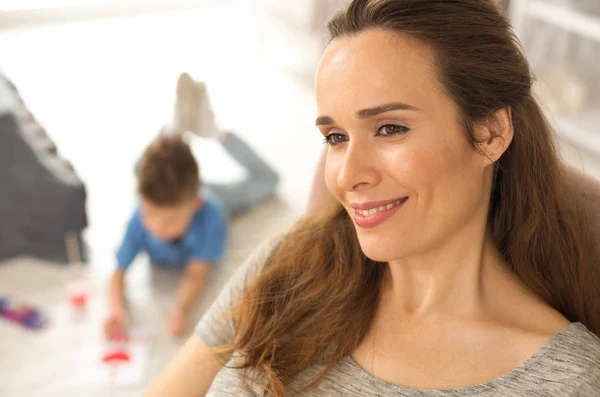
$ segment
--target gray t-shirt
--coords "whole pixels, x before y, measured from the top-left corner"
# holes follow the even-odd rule
[[[307,391],[289,395],[307,397],[348,396],[455,397],[461,396],[500,397],[600,397],[600,339],[590,332],[580,323],[574,323],[553,337],[525,362],[513,371],[499,378],[479,385],[447,390],[422,390],[403,387],[385,382],[373,376],[357,365],[351,357],[347,357],[327,374],[325,378],[315,386]],[[234,323],[223,315],[231,305],[240,295],[245,285],[260,271],[272,249],[277,245],[279,239],[274,239],[256,250],[229,281],[209,311],[205,314],[196,327],[196,332],[208,346],[217,346],[226,343],[234,336]],[[263,396],[259,389],[250,390],[242,383],[242,371],[224,367],[215,378],[207,396]],[[297,381],[301,384],[307,384],[323,367],[313,366],[299,375]]]

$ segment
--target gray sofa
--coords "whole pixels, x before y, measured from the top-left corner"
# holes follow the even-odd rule
[[[59,156],[55,145],[24,104],[17,89],[4,75],[0,73],[0,261],[21,255],[29,255],[52,261],[66,263],[67,257],[65,238],[68,233],[76,234],[83,261],[87,256],[81,236],[82,231],[87,227],[86,205],[86,193],[84,185],[70,164]]]

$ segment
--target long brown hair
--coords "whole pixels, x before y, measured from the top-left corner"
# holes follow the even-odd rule
[[[475,150],[477,146],[473,125],[498,109],[512,109],[514,140],[497,164],[490,208],[489,221],[497,247],[523,282],[571,321],[579,321],[600,336],[600,291],[598,271],[595,267],[590,228],[576,194],[565,185],[552,130],[532,95],[533,78],[528,64],[507,20],[489,0],[355,0],[329,22],[330,38],[355,35],[370,29],[382,29],[412,36],[430,45],[434,52],[439,79],[458,107],[464,128]],[[237,327],[235,337],[221,352],[237,352],[241,359],[240,367],[255,381],[265,386],[265,394],[284,395],[297,374],[317,363],[324,367],[315,382],[355,349],[369,328],[377,305],[384,264],[373,262],[362,253],[352,221],[340,205],[324,203],[322,214],[299,222],[270,257],[264,269],[235,308],[234,317]]]

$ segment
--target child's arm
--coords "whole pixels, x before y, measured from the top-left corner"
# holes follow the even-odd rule
[[[124,283],[125,273],[123,269],[119,268],[115,270],[115,271],[111,279],[110,286],[110,307],[111,313],[124,313],[125,309],[125,288]]]
[[[179,284],[176,294],[174,305],[170,314],[170,328],[172,333],[176,336],[180,335],[185,329],[187,325],[187,315],[199,296],[207,279],[212,266],[209,262],[198,260],[193,260],[187,264],[185,273]]]
[[[125,271],[131,264],[137,255],[142,250],[143,232],[138,211],[136,210],[130,219],[126,230],[124,238],[117,253],[116,258],[119,265],[111,278],[109,288],[109,315],[105,322],[105,333],[108,338],[114,339],[123,338],[125,335],[126,326],[125,311]]]
[[[188,312],[194,304],[204,285],[212,265],[208,262],[195,260],[188,263],[184,276],[180,282],[176,296],[175,304],[184,311]]]
[[[109,315],[105,323],[105,333],[108,338],[113,339],[119,339],[125,337],[125,330],[126,326],[125,322],[125,287],[124,283],[125,273],[123,269],[117,268],[111,278],[109,289],[109,294],[110,310]]]

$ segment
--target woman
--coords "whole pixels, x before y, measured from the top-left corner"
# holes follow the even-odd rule
[[[359,396],[374,395],[419,396],[595,396],[600,388],[600,284],[588,221],[577,193],[565,184],[551,131],[531,92],[532,75],[506,20],[491,3],[479,0],[355,0],[329,23],[331,38],[316,75],[317,124],[328,145],[324,179],[337,204],[321,206],[321,214],[300,222],[290,233],[257,251],[224,290],[212,309],[201,320],[194,335],[147,395],[200,396],[245,395]]]

